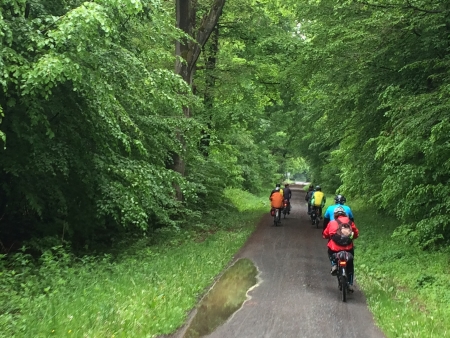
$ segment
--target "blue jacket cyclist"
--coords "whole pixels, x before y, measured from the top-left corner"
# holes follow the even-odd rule
[[[326,228],[328,223],[332,220],[334,220],[334,212],[335,208],[340,207],[344,208],[346,214],[349,219],[354,222],[354,217],[352,211],[350,207],[343,204],[346,202],[346,198],[342,195],[339,194],[335,196],[335,204],[328,207],[324,215],[323,229],[325,229]]]

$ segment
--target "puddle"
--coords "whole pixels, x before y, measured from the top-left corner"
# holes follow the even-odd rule
[[[199,305],[196,314],[192,320],[183,337],[190,338],[202,337],[212,332],[219,326],[225,322],[231,315],[239,309],[247,298],[247,291],[252,287],[257,284],[257,269],[250,259],[239,259],[236,263],[229,268],[220,278],[204,298]]]

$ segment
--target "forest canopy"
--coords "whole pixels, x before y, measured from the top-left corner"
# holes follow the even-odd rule
[[[295,171],[322,185],[327,193],[341,192],[352,198],[359,197],[400,220],[397,234],[422,247],[435,247],[448,242],[449,186],[449,100],[450,76],[448,45],[450,1],[370,1],[216,0],[182,1],[144,0],[46,1],[6,0],[0,6],[0,119],[0,238],[3,242],[51,235],[81,243],[105,231],[138,231],[149,234],[157,228],[186,226],[206,209],[226,204],[223,192],[227,186],[256,193],[283,179],[286,172]]]

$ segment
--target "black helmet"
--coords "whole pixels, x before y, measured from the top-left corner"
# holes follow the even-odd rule
[[[347,216],[347,215],[343,207],[339,206],[334,209],[334,216],[335,220],[338,216]]]
[[[339,194],[335,196],[335,203],[337,204],[341,204],[341,205],[345,204],[346,200],[346,199],[343,195]]]
[[[280,187],[280,183],[278,183],[277,182],[276,187]]]
[[[321,188],[318,184],[315,189],[317,191],[321,191]]]

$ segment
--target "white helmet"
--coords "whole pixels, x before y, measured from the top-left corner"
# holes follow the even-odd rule
[[[344,208],[340,206],[339,206],[334,209],[334,218],[337,218],[339,216],[347,216],[347,215]]]

